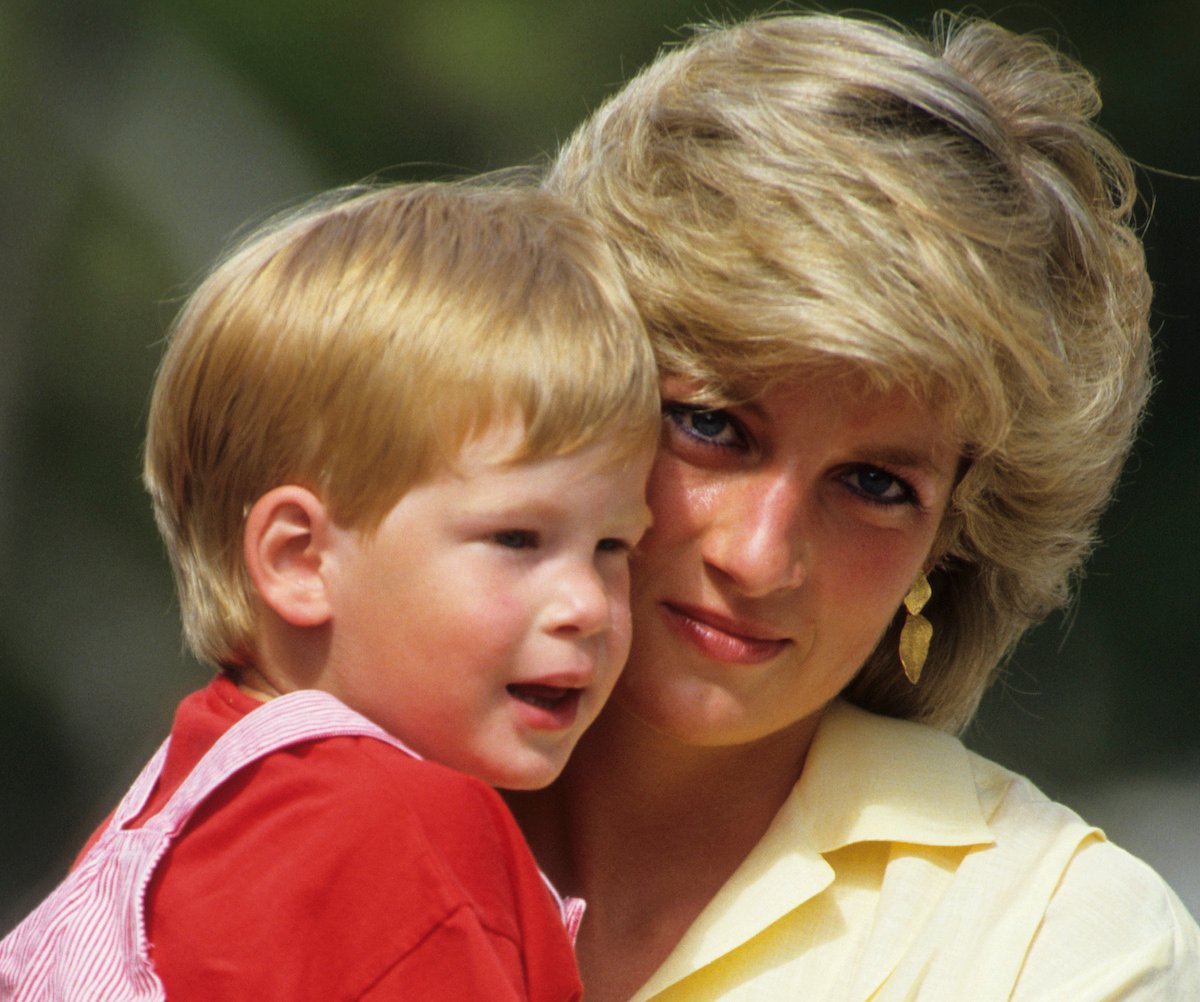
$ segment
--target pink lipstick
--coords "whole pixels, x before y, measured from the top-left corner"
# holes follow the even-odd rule
[[[773,636],[771,630],[760,625],[738,621],[706,609],[663,603],[662,608],[665,620],[674,633],[706,657],[726,663],[751,665],[763,663],[778,655],[791,643],[790,639]]]

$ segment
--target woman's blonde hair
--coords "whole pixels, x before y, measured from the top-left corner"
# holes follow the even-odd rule
[[[1126,456],[1148,393],[1150,284],[1131,215],[1136,195],[1129,161],[1092,123],[1100,103],[1092,76],[1040,39],[1014,35],[987,21],[944,16],[929,41],[888,23],[823,15],[791,15],[706,28],[650,65],[593,115],[560,152],[545,182],[597,220],[616,251],[654,342],[661,371],[697,379],[708,399],[745,399],[767,383],[799,368],[853,364],[882,388],[903,385],[948,419],[964,444],[964,470],[939,537],[929,616],[935,627],[933,647],[919,687],[906,682],[896,656],[897,621],[847,690],[846,697],[873,710],[955,729],[966,725],[1002,659],[1028,627],[1065,602]]]
[[[283,483],[298,483],[319,492],[340,524],[370,532],[410,486],[454,459],[463,443],[497,421],[520,418],[525,428],[524,445],[511,461],[564,454],[593,443],[612,441],[615,456],[630,455],[652,442],[658,419],[657,384],[652,349],[611,254],[593,224],[555,197],[532,187],[497,183],[404,185],[337,191],[254,234],[216,267],[188,300],[173,327],[152,394],[143,474],[175,572],[186,639],[198,658],[217,666],[253,659],[253,600],[241,555],[244,514],[263,493]]]

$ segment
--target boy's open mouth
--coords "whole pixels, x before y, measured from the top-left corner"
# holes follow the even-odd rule
[[[550,711],[560,708],[564,702],[577,698],[581,690],[577,688],[571,688],[534,684],[510,684],[506,688],[510,695],[519,700],[533,706]]]

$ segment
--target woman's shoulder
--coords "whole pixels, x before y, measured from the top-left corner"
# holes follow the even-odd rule
[[[1191,1002],[1200,997],[1200,928],[1168,884],[1146,863],[1098,835],[1080,845],[1063,872],[1047,906],[1025,963],[1015,998],[1043,998],[1053,988],[1062,997],[1081,998],[1119,997],[1126,1001]]]
[[[1068,806],[1050,799],[1029,779],[977,754],[968,752],[981,803],[996,841],[980,859],[997,873],[1021,871],[1025,890],[1041,885],[1038,919],[1013,999],[1057,997],[1086,999],[1108,997],[1103,991],[1120,991],[1121,999],[1190,1000],[1200,998],[1200,928],[1173,890],[1153,868],[1111,841]]]
[[[1108,840],[1103,831],[1067,805],[1048,797],[1031,779],[972,751],[967,752],[980,806],[995,839],[995,851],[1021,857],[1044,857],[1050,845],[1058,844],[1059,860],[1047,914],[1069,912],[1071,903],[1091,902],[1096,912],[1132,916],[1139,914],[1190,917],[1178,898],[1154,868]]]
[[[969,749],[964,749],[981,809],[991,828],[999,835],[1008,834],[1018,836],[1033,829],[1040,829],[1069,832],[1080,841],[1098,832],[1072,808],[1049,797],[1029,778]]]

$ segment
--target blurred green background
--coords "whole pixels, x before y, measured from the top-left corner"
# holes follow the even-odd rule
[[[456,175],[542,159],[594,106],[690,22],[767,6],[714,0],[175,0],[6,0],[0,8],[0,567],[0,929],[5,929],[60,877],[74,851],[167,731],[175,701],[208,677],[182,655],[169,574],[137,476],[145,406],[163,332],[181,298],[237,228],[322,188],[379,173],[394,179]],[[979,8],[1012,28],[1045,30],[1099,75],[1106,104],[1101,121],[1143,165],[1147,249],[1158,291],[1155,313],[1161,382],[1150,418],[1075,608],[1041,628],[1019,651],[1004,683],[990,695],[969,743],[1029,775],[1155,864],[1200,913],[1200,672],[1195,654],[1200,588],[1196,501],[1200,498],[1200,345],[1200,184],[1170,174],[1200,174],[1200,9],[1194,0],[1092,1]],[[923,27],[936,5],[895,1],[873,9]]]

